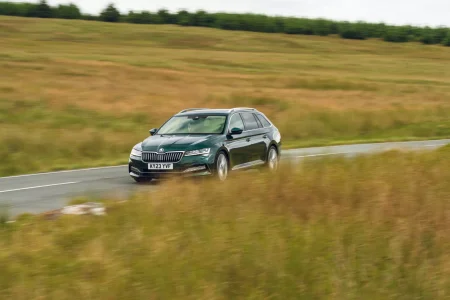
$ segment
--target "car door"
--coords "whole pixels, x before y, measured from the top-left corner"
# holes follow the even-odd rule
[[[248,160],[246,147],[250,146],[247,141],[247,136],[244,131],[245,129],[244,124],[241,117],[239,113],[234,113],[230,118],[229,124],[227,130],[227,135],[226,146],[228,150],[230,158],[230,162],[231,168],[233,168],[243,164]],[[239,128],[243,130],[242,134],[234,135],[230,135],[231,129],[234,128]]]
[[[247,162],[256,164],[260,163],[265,160],[265,156],[267,147],[267,130],[262,126],[260,122],[255,115],[251,112],[242,112],[241,116],[244,122],[246,140],[248,144],[245,150],[246,152]]]

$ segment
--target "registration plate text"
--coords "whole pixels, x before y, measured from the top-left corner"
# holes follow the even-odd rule
[[[151,170],[173,170],[173,164],[169,163],[149,163],[148,165],[148,169]]]

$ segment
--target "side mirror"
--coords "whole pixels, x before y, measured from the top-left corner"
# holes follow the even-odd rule
[[[230,135],[238,135],[242,133],[243,131],[243,129],[239,128],[232,128],[230,133],[232,134]]]
[[[152,135],[152,137],[155,133],[156,135],[157,130],[158,129],[154,128],[149,131],[150,135]]]

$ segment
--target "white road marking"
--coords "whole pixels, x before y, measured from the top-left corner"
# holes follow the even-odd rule
[[[302,158],[306,157],[310,157],[327,156],[343,154],[349,154],[349,152],[332,152],[334,153],[330,153],[314,154],[305,155],[291,156],[282,156],[282,159]]]
[[[124,167],[128,165],[118,165],[116,166],[99,167],[80,169],[76,169],[59,171],[49,172],[40,173],[30,174],[19,175],[3,177],[0,177],[0,180],[5,179],[14,178],[27,177],[41,175],[47,175],[56,174],[67,173],[83,171],[99,170],[104,169],[105,169]]]
[[[66,185],[80,183],[78,182],[66,182],[62,183],[59,183],[46,185],[36,186],[21,188],[6,190],[0,191],[0,193],[5,193],[18,191],[34,189],[49,187],[55,186]]]
[[[294,158],[310,157],[325,156],[337,155],[344,154],[348,154],[348,152],[333,152],[335,153],[330,153],[316,154],[302,155],[298,156],[294,156]]]

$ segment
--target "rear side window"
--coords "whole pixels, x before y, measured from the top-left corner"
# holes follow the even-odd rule
[[[261,123],[261,125],[262,123],[264,127],[270,127],[271,125],[271,124],[265,117],[260,114],[257,114],[257,117]]]
[[[258,129],[259,127],[258,123],[253,114],[251,113],[243,113],[241,114],[245,124],[245,129],[248,130]]]

